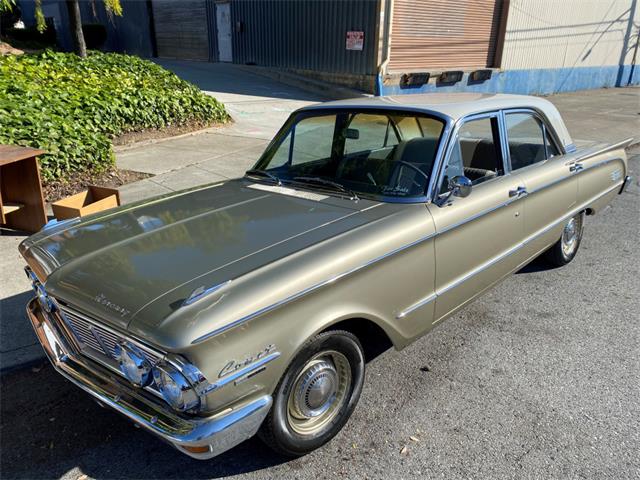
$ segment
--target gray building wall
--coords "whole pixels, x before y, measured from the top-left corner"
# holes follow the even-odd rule
[[[123,16],[108,16],[102,1],[89,2],[80,0],[82,23],[99,23],[105,25],[107,32],[107,39],[104,46],[104,50],[133,54],[143,57],[153,57],[153,39],[150,28],[150,19],[147,8],[147,2],[143,0],[121,0]],[[63,0],[42,0],[42,7],[44,16],[54,18],[58,43],[61,49],[69,51],[73,49],[72,37],[69,33],[69,22],[66,4]],[[18,5],[22,12],[23,19],[27,25],[35,25],[35,0],[18,0]]]
[[[376,74],[377,46],[377,19],[380,9],[379,0],[279,0],[233,0],[231,4],[233,63],[252,64],[279,68],[365,75]],[[364,31],[364,47],[362,51],[346,50],[346,31]]]

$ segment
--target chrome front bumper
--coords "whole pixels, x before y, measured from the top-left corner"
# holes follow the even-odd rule
[[[151,398],[148,393],[138,390],[96,363],[81,356],[57,323],[46,314],[36,299],[32,299],[27,306],[27,313],[37,336],[52,364],[59,373],[94,397],[98,402],[115,410],[188,455],[198,459],[208,459],[222,453],[254,435],[270,409],[272,402],[271,396],[265,395],[227,409],[213,416],[204,418],[177,414],[159,399]]]

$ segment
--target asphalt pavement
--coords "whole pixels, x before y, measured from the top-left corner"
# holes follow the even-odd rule
[[[217,478],[260,479],[283,478],[317,479],[332,478],[640,478],[640,305],[639,238],[640,188],[637,179],[626,193],[616,198],[610,207],[586,221],[583,241],[576,259],[564,268],[550,269],[538,260],[505,281],[404,351],[388,351],[368,365],[365,386],[358,408],[342,432],[329,445],[300,459],[289,460],[276,455],[254,438],[220,457],[206,462],[190,459],[110,411],[98,407],[88,396],[59,376],[45,362],[1,376],[0,473],[1,478],[60,478],[69,479],[106,478]],[[640,148],[630,162],[632,175],[640,177]]]

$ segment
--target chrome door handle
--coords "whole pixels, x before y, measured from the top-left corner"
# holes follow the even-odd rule
[[[528,193],[526,188],[522,186],[518,186],[517,189],[509,191],[509,197],[517,197],[526,196]]]
[[[571,165],[569,169],[571,173],[572,172],[578,172],[583,170],[584,168],[584,166],[583,165],[579,163],[574,163],[576,164]]]

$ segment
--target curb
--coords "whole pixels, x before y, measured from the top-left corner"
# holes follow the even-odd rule
[[[113,145],[113,150],[115,154],[144,146],[152,145],[169,141],[203,134],[218,131],[225,128],[229,125],[231,125],[236,122],[230,116],[230,121],[220,125],[192,131],[177,135],[165,137],[143,140],[137,142],[129,143],[122,145]]]

